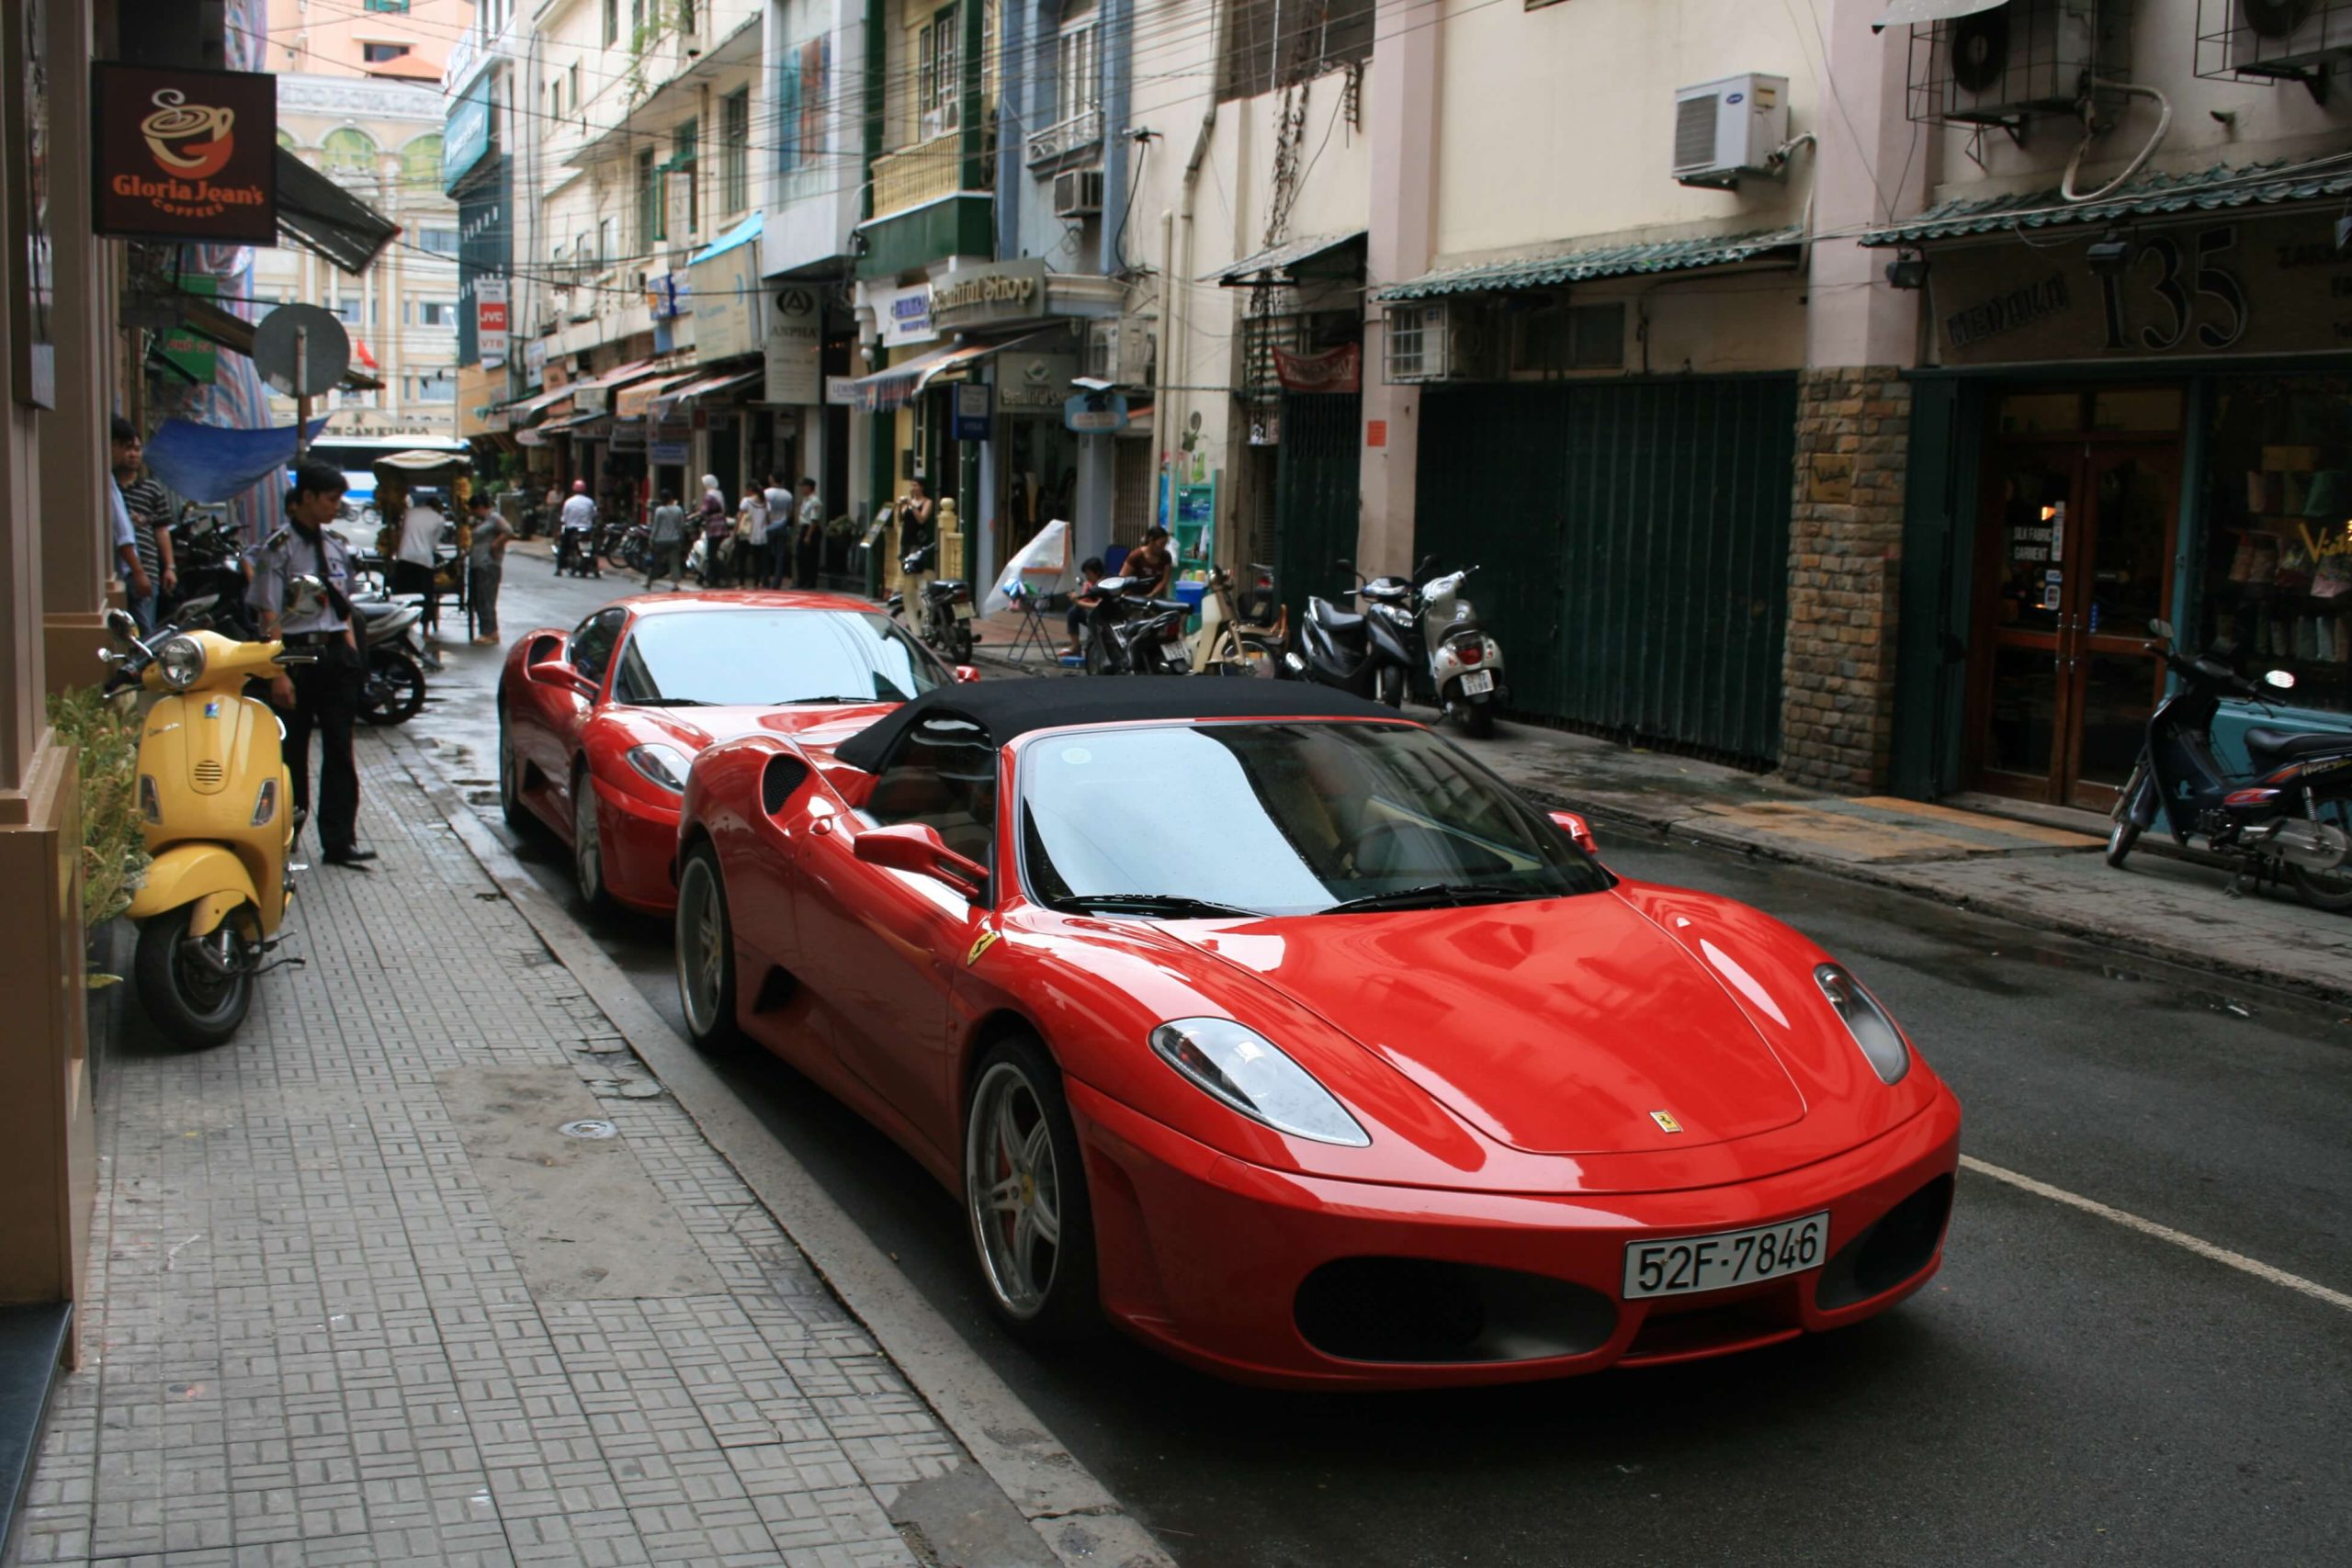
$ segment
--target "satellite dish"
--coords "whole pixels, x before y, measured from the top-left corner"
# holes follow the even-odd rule
[[[350,363],[350,341],[342,322],[330,311],[312,304],[287,304],[276,308],[255,326],[252,359],[266,384],[282,394],[300,398],[322,396],[333,389],[343,378]]]

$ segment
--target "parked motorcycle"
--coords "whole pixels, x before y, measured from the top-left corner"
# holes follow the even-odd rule
[[[1094,587],[1096,601],[1087,613],[1083,654],[1087,674],[1175,675],[1191,673],[1193,665],[1183,636],[1191,607],[1180,600],[1159,600],[1148,596],[1146,583],[1119,575],[1099,579]]]
[[[647,523],[640,522],[630,526],[620,541],[616,555],[611,558],[633,575],[646,573],[651,563],[650,528]]]
[[[247,587],[241,540],[217,515],[192,504],[185,507],[173,531],[177,585],[174,595],[160,607],[164,621],[175,621],[189,613],[187,607],[200,601],[211,601],[205,613],[213,629],[245,641],[258,637],[258,623],[245,601]]]
[[[1310,597],[1299,631],[1299,646],[1284,654],[1283,666],[1290,676],[1340,688],[1363,697],[1400,707],[1408,674],[1421,660],[1412,643],[1417,617],[1413,587],[1407,579],[1391,575],[1363,582],[1352,593],[1364,604],[1363,614],[1345,612],[1320,596]],[[1353,572],[1352,562],[1341,558],[1333,564]]]
[[[1287,613],[1272,602],[1271,570],[1252,566],[1253,595],[1248,606],[1236,604],[1232,573],[1221,567],[1211,568],[1202,608],[1202,627],[1190,640],[1193,666],[1203,673],[1229,676],[1272,678],[1278,676],[1287,627]]]
[[[254,981],[275,947],[290,891],[288,863],[297,824],[281,744],[284,729],[270,706],[242,694],[247,680],[271,678],[309,656],[288,652],[279,642],[240,641],[198,626],[204,605],[190,603],[187,620],[142,642],[129,616],[116,611],[108,623],[122,647],[105,650],[111,691],[138,683],[161,696],[146,716],[137,760],[137,799],[152,863],[126,913],[140,927],[132,977],[141,1006],[163,1031],[186,1046],[209,1046],[230,1039],[249,1011]],[[326,593],[318,578],[296,579],[294,610],[312,612]]]
[[[963,580],[944,579],[930,575],[937,556],[936,542],[910,552],[901,560],[901,570],[917,594],[917,606],[911,626],[924,642],[959,664],[970,662],[976,639],[970,627],[975,607],[969,582]],[[904,592],[892,594],[888,602],[894,616],[907,610]]]
[[[1426,676],[1431,696],[1446,716],[1459,719],[1466,735],[1484,739],[1494,733],[1496,709],[1509,695],[1503,678],[1504,659],[1499,644],[1479,626],[1472,604],[1461,594],[1462,584],[1479,569],[1475,566],[1422,581],[1414,605],[1427,654]]]
[[[2245,880],[2281,875],[2307,903],[2330,911],[2352,908],[2352,738],[2340,733],[2301,733],[2262,725],[2248,729],[2244,737],[2254,772],[2248,778],[2225,773],[2211,750],[2211,726],[2224,694],[2253,700],[2268,711],[2264,688],[2241,676],[2211,653],[2190,660],[2176,650],[2170,623],[2157,620],[2144,649],[2162,660],[2182,682],[2151,715],[2144,746],[2114,807],[2106,861],[2120,868],[2162,804],[2172,836],[2184,846],[2199,836],[2210,850],[2239,860]],[[2263,680],[2273,692],[2292,689],[2294,676],[2274,669]]]
[[[362,683],[359,717],[371,724],[394,725],[405,722],[421,711],[426,697],[426,667],[431,659],[422,641],[421,605],[383,600],[359,600],[353,606],[360,617],[367,660]]]

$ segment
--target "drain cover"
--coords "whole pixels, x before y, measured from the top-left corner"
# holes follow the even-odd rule
[[[561,1125],[558,1130],[564,1135],[579,1139],[602,1140],[616,1137],[617,1130],[616,1124],[610,1121],[595,1119],[572,1121]]]

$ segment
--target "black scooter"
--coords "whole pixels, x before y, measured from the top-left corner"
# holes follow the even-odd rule
[[[922,640],[958,664],[970,662],[976,639],[971,624],[975,613],[971,587],[967,581],[930,576],[937,559],[936,541],[908,552],[901,559],[901,571],[907,580],[920,584],[919,604],[911,627]],[[903,592],[893,592],[885,602],[889,614],[896,618],[906,607]]]
[[[2306,902],[2327,910],[2352,908],[2352,736],[2256,727],[2245,732],[2253,776],[2234,777],[2224,771],[2211,749],[2211,727],[2223,695],[2235,695],[2269,707],[2263,690],[2210,653],[2191,660],[2175,649],[2169,622],[2151,622],[2155,639],[2143,645],[2179,677],[2182,684],[2154,711],[2142,753],[2113,809],[2106,863],[2120,868],[2162,803],[2174,839],[2187,846],[2193,831],[2213,852],[2238,859],[2244,867],[2239,890],[2261,876],[2283,876]],[[2291,689],[2293,674],[2274,669],[2263,680],[2273,690]]]
[[[1192,610],[1182,600],[1150,598],[1146,592],[1147,584],[1121,575],[1098,579],[1091,590],[1097,598],[1086,615],[1087,633],[1083,649],[1085,672],[1091,674],[1182,675],[1193,672],[1183,630]]]
[[[1391,575],[1362,582],[1352,592],[1363,604],[1363,614],[1347,613],[1322,597],[1311,597],[1299,628],[1299,647],[1284,654],[1282,670],[1290,677],[1329,685],[1393,706],[1401,705],[1408,675],[1421,661],[1412,641],[1417,619],[1416,592],[1410,580]],[[1352,562],[1341,558],[1333,564],[1353,572]]]

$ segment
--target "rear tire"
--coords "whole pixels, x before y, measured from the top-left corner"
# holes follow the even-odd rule
[[[2332,912],[2352,911],[2352,861],[2331,871],[2314,872],[2290,863],[2285,867],[2288,878],[2300,897],[2312,907]],[[2319,803],[2317,821],[2352,832],[2352,804],[2340,799]]]
[[[1001,1041],[989,1052],[978,1068],[966,1112],[963,1165],[966,1207],[984,1291],[992,1312],[1013,1336],[1036,1343],[1063,1342],[1090,1336],[1101,1324],[1096,1247],[1081,1152],[1064,1099],[1058,1068],[1035,1036],[1020,1035]]]
[[[225,978],[214,973],[203,958],[185,945],[194,907],[184,905],[149,920],[140,928],[133,969],[134,984],[143,1009],[161,1030],[183,1046],[198,1047],[215,1046],[230,1039],[243,1021],[250,1006],[254,977],[249,966],[252,956],[243,939],[224,924],[229,950],[238,968]]]
[[[1479,739],[1492,739],[1496,731],[1496,716],[1491,703],[1464,703],[1462,707],[1462,721],[1464,737]]]
[[[426,698],[426,676],[413,656],[397,649],[370,654],[368,667],[363,679],[358,716],[368,723],[386,726],[404,723],[421,711]]]
[[[1393,666],[1384,666],[1375,674],[1375,700],[1393,708],[1401,708],[1405,684],[1404,671]]]
[[[741,1038],[737,1011],[737,972],[724,886],[715,850],[707,842],[699,842],[689,852],[681,869],[674,927],[674,951],[681,1001],[691,1041],[697,1049],[709,1052],[731,1048]]]
[[[973,658],[975,643],[974,636],[969,623],[959,619],[954,622],[950,637],[950,642],[956,662],[969,663]]]
[[[1090,632],[1082,646],[1084,673],[1091,676],[1105,675],[1112,672],[1102,651],[1100,639]]]

